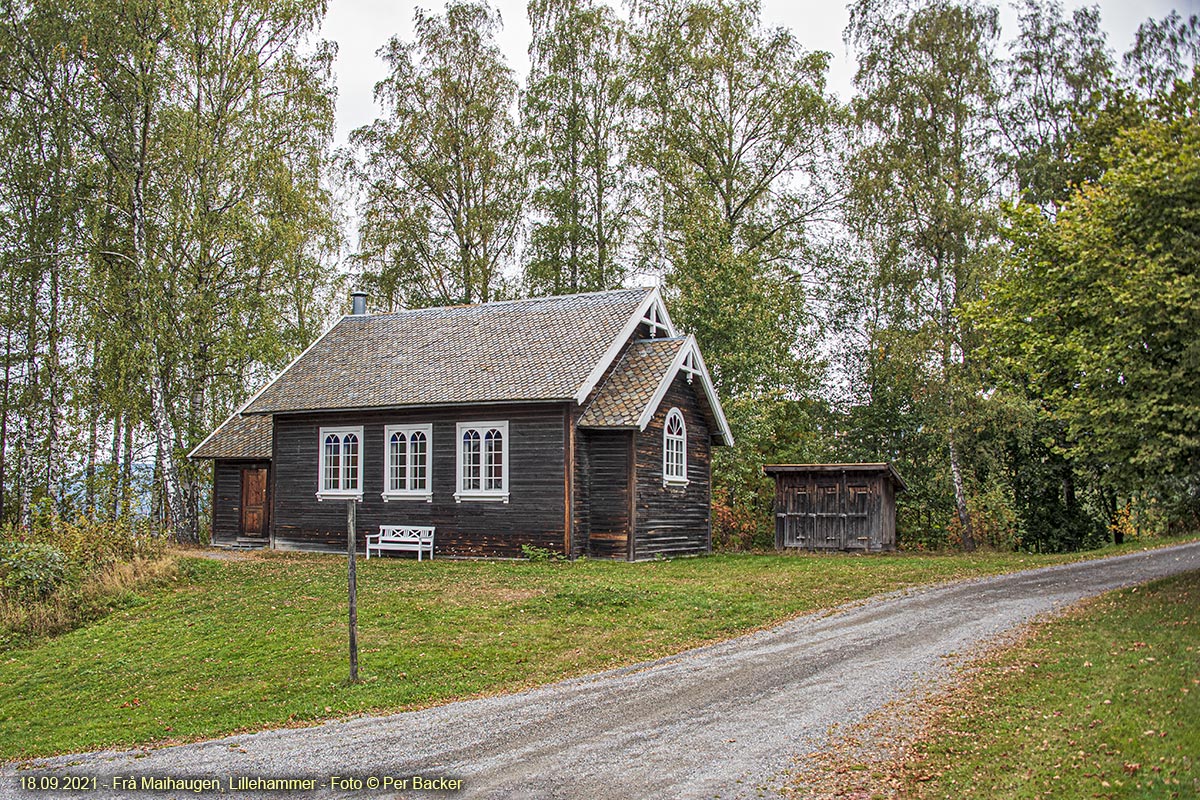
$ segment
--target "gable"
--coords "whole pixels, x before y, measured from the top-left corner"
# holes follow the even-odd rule
[[[690,335],[676,338],[640,340],[632,343],[607,379],[598,389],[581,416],[578,425],[584,428],[634,428],[645,431],[660,407],[666,394],[675,378],[682,373],[693,386],[714,435],[718,436],[722,444],[732,445],[733,437],[711,379],[694,337]]]

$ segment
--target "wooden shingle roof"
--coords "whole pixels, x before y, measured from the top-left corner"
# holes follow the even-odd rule
[[[427,406],[471,403],[567,400],[586,390],[593,373],[653,289],[624,290],[457,307],[421,309],[389,314],[345,316],[242,410],[249,415],[291,411]]]
[[[637,428],[642,417],[679,350],[687,341],[686,336],[668,339],[643,340],[632,343],[609,377],[598,389],[592,401],[581,416],[578,423],[580,427],[610,428]]]
[[[230,417],[196,448],[189,454],[192,458],[215,459],[253,459],[270,460],[272,453],[272,420],[271,416],[253,415],[244,416],[236,413]]]

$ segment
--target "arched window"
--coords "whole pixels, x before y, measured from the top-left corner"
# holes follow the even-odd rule
[[[422,431],[415,431],[410,436],[410,453],[409,488],[414,491],[425,491],[428,486],[428,435]]]
[[[408,437],[404,432],[398,431],[391,434],[389,438],[389,473],[388,488],[392,491],[399,491],[407,488],[408,476]]]
[[[687,483],[687,464],[686,427],[683,415],[678,408],[673,408],[668,411],[664,426],[663,461],[663,479],[664,485],[672,484],[677,485]]]
[[[324,464],[322,489],[326,491],[337,491],[340,487],[340,436],[331,433],[324,438]]]
[[[421,499],[431,502],[432,498],[429,481],[429,446],[433,427],[429,424],[414,425],[390,425],[385,427],[386,458],[384,472],[384,489],[382,496],[385,501],[396,499]]]
[[[318,494],[319,499],[353,497],[361,499],[362,474],[361,441],[362,427],[350,428],[321,428],[319,432],[320,440]]]
[[[498,429],[493,428],[488,431],[485,437],[484,462],[485,481],[484,488],[488,491],[499,491],[503,489],[504,483],[504,460],[503,456],[504,434]]]
[[[508,474],[509,452],[508,421],[486,422],[458,423],[457,428],[460,443],[458,457],[458,485],[455,497],[457,501],[499,501],[508,502],[509,493]]]
[[[481,466],[480,435],[478,429],[466,429],[462,434],[461,447],[461,468],[460,491],[478,491],[481,486]]]
[[[342,489],[346,491],[359,491],[359,439],[356,434],[350,433],[344,435],[342,439],[343,460],[342,467]]]

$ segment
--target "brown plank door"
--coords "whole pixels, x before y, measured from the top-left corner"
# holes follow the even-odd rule
[[[241,536],[249,538],[266,538],[268,509],[267,496],[267,468],[242,468]]]

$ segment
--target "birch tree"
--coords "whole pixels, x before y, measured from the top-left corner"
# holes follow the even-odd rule
[[[852,182],[847,218],[871,251],[876,279],[889,288],[888,326],[897,333],[906,333],[928,377],[918,396],[935,400],[941,409],[939,425],[964,549],[973,549],[975,543],[968,501],[968,466],[960,445],[970,394],[968,371],[976,341],[971,330],[962,324],[960,311],[976,296],[992,269],[988,250],[997,233],[998,135],[995,127],[997,95],[995,45],[999,32],[995,8],[941,1],[915,6],[893,0],[860,0],[853,5],[846,40],[855,46],[859,64],[855,81],[861,95],[853,101],[859,139],[848,167]]]
[[[485,2],[450,2],[443,17],[418,9],[414,16],[415,40],[409,43],[394,37],[380,52],[390,74],[374,88],[385,115],[353,133],[350,142],[363,153],[353,172],[363,189],[358,257],[366,280],[381,301],[392,306],[487,302],[502,292],[503,269],[509,262],[520,230],[525,192],[518,127],[513,115],[517,84],[495,41],[502,20]]]
[[[532,182],[529,208],[530,226],[525,263],[525,282],[533,293],[566,293],[619,287],[624,274],[624,248],[634,207],[628,156],[633,124],[631,71],[626,27],[609,7],[584,0],[532,0],[528,7],[532,31],[530,71],[521,102],[523,135]]]

